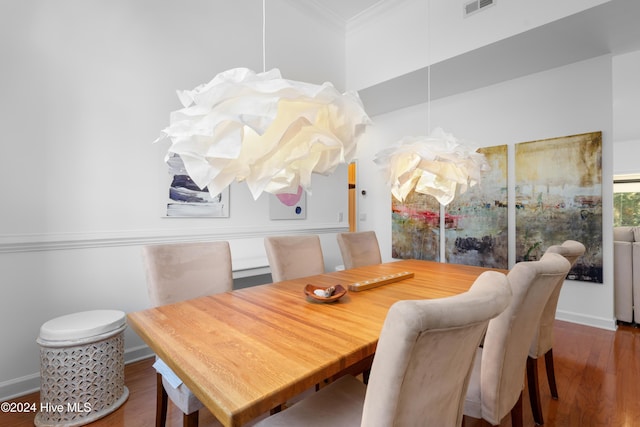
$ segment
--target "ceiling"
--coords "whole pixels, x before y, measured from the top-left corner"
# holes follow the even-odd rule
[[[384,1],[385,0],[312,0],[317,6],[328,11],[343,21],[346,22],[359,14],[375,5]]]
[[[435,64],[430,67],[431,93],[429,99],[437,99],[487,86],[508,80],[604,55],[617,54],[640,50],[640,26],[637,21],[640,14],[640,0],[614,0],[581,12]],[[423,68],[358,91],[369,114],[374,115],[425,102],[427,98],[426,91],[416,91],[415,87],[426,87],[428,68]],[[473,70],[472,79],[469,75],[469,70]]]
[[[603,4],[458,56],[446,60],[429,67],[432,92],[427,99],[436,99],[475,89],[515,78],[607,54],[620,54],[640,49],[640,26],[637,21],[640,16],[640,0],[612,0]],[[425,91],[415,91],[416,87],[426,87],[428,68],[422,68],[367,88],[358,88],[359,93],[370,116],[425,102],[427,98]],[[345,23],[379,4],[390,0],[305,0]],[[474,70],[473,78],[469,78],[468,70]]]

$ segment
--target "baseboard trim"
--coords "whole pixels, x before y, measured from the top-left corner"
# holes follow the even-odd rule
[[[40,381],[40,373],[37,373],[13,379],[0,383],[0,401],[4,402],[21,396],[39,391],[41,382]]]
[[[39,392],[41,383],[39,373],[32,374],[2,382],[0,382],[0,402],[4,402],[13,399],[29,394]],[[131,363],[146,359],[154,356],[154,352],[146,345],[143,345],[126,350],[124,356],[125,364]]]
[[[150,358],[155,356],[155,353],[151,349],[151,348],[146,345],[142,345],[135,347],[125,351],[124,360],[125,358],[125,364],[127,364]]]
[[[556,313],[556,319],[582,325],[594,327],[596,328],[614,331],[617,329],[617,323],[615,318],[611,318],[611,319],[593,316],[590,316],[578,313],[558,310]]]

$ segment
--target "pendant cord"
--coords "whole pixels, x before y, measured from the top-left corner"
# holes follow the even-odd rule
[[[263,67],[263,73],[266,72],[266,0],[262,0],[262,45]]]
[[[427,135],[429,135],[431,131],[431,68],[430,41],[431,37],[430,18],[430,0],[427,0]]]
[[[430,100],[431,90],[431,70],[430,65],[428,65],[427,70],[427,92],[428,90],[427,99],[427,134],[429,135],[431,132],[431,104]]]

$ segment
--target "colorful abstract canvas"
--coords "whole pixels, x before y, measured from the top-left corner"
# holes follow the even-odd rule
[[[504,269],[508,269],[508,219],[507,196],[507,145],[481,148],[477,151],[485,155],[491,169],[483,173],[481,183],[470,188],[464,193],[459,195],[446,207],[445,235],[446,239],[445,251],[447,262],[461,264]]]
[[[415,259],[435,261],[440,261],[440,205],[434,197],[418,193],[412,191],[407,197],[403,203],[392,196],[392,257],[399,259]]]
[[[585,245],[586,253],[576,262],[567,279],[603,283],[602,265],[602,132],[582,134],[515,144],[516,210],[516,262],[539,259],[549,246],[559,244],[568,239],[579,241]]]

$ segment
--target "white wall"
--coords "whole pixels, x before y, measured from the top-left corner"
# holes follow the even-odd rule
[[[640,50],[613,57],[613,92],[614,96],[613,109],[614,137],[614,174],[636,174],[640,172],[640,167],[637,160],[640,155],[640,121],[637,114],[640,110],[640,83],[638,79],[640,72]]]
[[[166,147],[151,144],[168,123],[169,112],[180,108],[175,90],[190,89],[213,78],[219,71],[242,66],[262,71],[261,0],[245,0],[229,3],[224,9],[206,0],[190,0],[184,5],[173,2],[135,1],[92,1],[66,0],[56,3],[32,0],[3,6],[1,43],[3,67],[1,111],[4,119],[6,163],[2,171],[4,200],[0,235],[137,230],[176,227],[158,216],[158,180],[165,176],[160,154]],[[308,81],[337,80],[337,85],[343,86],[344,66],[343,34],[324,28],[283,1],[271,1],[267,10],[267,63],[280,68],[285,78],[304,79],[308,69]],[[244,210],[235,206],[230,224],[246,224]],[[204,221],[183,221],[178,227],[202,227]],[[241,190],[231,195],[237,200],[246,196]],[[313,29],[312,34],[300,31],[302,25]]]
[[[462,6],[467,1],[435,0],[388,0],[348,23],[347,42],[347,87],[358,90],[363,89],[435,63],[448,59],[604,3],[611,0],[567,0],[560,2],[553,0],[539,0],[534,2],[523,0],[497,1],[496,5],[465,18]]]
[[[612,62],[609,55],[521,78],[431,102],[431,124],[441,127],[464,140],[471,140],[483,146],[508,144],[510,152],[509,180],[513,186],[513,145],[522,142],[596,131],[603,131],[603,183],[612,182]],[[377,231],[385,260],[390,260],[391,246],[390,195],[373,161],[374,153],[407,135],[423,135],[427,132],[426,125],[427,110],[425,104],[374,117],[375,126],[367,133],[367,138],[359,147],[358,157],[360,168],[359,185],[368,188],[367,197],[360,202],[360,212],[367,215],[366,227]],[[558,309],[558,318],[611,329],[615,326],[613,310],[612,235],[605,232],[603,238],[603,256],[604,284],[567,281],[563,289]],[[604,183],[603,188],[603,226],[605,231],[612,226],[612,189]],[[510,247],[510,260],[515,259],[515,217],[509,219]],[[509,188],[510,203],[513,204],[514,188]]]
[[[262,1],[238,0],[221,3],[207,0],[169,1],[30,0],[0,3],[0,110],[3,126],[3,166],[0,170],[0,280],[3,293],[0,302],[0,343],[0,400],[39,387],[39,350],[35,341],[42,323],[59,315],[99,308],[112,308],[129,312],[149,306],[139,252],[141,244],[180,240],[232,240],[233,263],[246,268],[266,265],[262,239],[267,234],[320,233],[328,270],[341,263],[334,233],[347,230],[347,169],[343,166],[331,177],[313,177],[313,194],[307,198],[308,216],[306,220],[270,221],[266,194],[254,202],[244,184],[231,186],[229,219],[170,219],[161,217],[167,175],[162,159],[167,144],[151,144],[168,124],[170,112],[180,107],[175,90],[195,88],[226,69],[243,66],[262,72]],[[267,1],[267,67],[279,67],[285,78],[319,83],[329,81],[344,89],[344,30],[311,16],[288,0]],[[126,330],[126,360],[144,355],[147,351],[132,330]],[[346,220],[337,221],[340,211]]]

